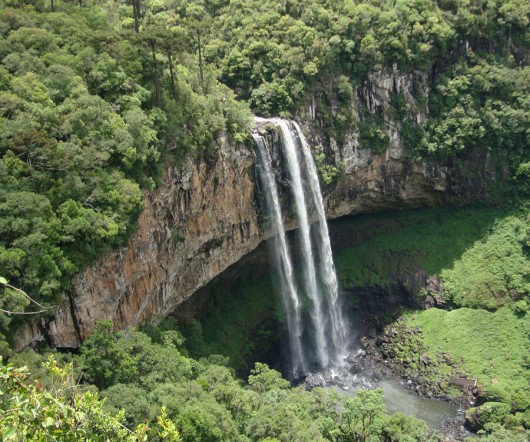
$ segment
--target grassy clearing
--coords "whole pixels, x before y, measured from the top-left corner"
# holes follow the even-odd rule
[[[370,216],[362,216],[339,221],[335,225],[340,229],[355,231],[364,230],[366,239],[361,239],[359,244],[342,250],[336,255],[336,264],[341,284],[343,288],[374,286],[389,287],[392,278],[415,273],[422,268],[429,275],[439,275],[443,281],[446,295],[456,306],[494,309],[530,293],[530,260],[525,248],[525,234],[528,222],[523,211],[515,210],[510,212],[498,210],[477,208],[459,209],[449,207]]]
[[[440,275],[444,283],[444,288],[448,296],[456,305],[469,307],[493,309],[510,302],[530,293],[530,260],[523,247],[527,223],[522,217],[508,215],[496,219],[494,223],[482,238],[474,242],[450,268],[443,269]]]
[[[450,311],[431,309],[419,312],[410,312],[405,315],[410,326],[419,326],[423,332],[423,337],[430,356],[440,352],[446,352],[462,361],[460,366],[468,376],[477,379],[488,400],[498,400],[509,404],[515,409],[524,409],[530,405],[530,390],[528,366],[530,351],[529,341],[530,325],[530,315],[517,316],[510,307],[503,307],[494,312],[466,308]]]

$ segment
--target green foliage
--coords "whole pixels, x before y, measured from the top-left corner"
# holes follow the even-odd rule
[[[163,440],[170,442],[181,442],[182,440],[181,436],[176,428],[174,423],[169,419],[166,412],[166,409],[163,405],[160,416],[159,415],[157,419],[160,430],[157,435]]]
[[[276,80],[271,83],[263,83],[257,88],[253,90],[250,99],[250,103],[257,113],[266,117],[277,115],[286,115],[292,105],[292,101],[282,81],[280,80]]]
[[[515,442],[526,442],[530,435],[530,431],[521,429],[513,430],[500,425],[488,425],[489,430],[487,434],[481,433],[480,437],[471,437],[467,439],[471,442],[502,442],[506,441]]]
[[[291,115],[311,100],[317,103],[318,120],[323,122],[326,131],[340,141],[356,122],[352,110],[354,87],[370,80],[369,74],[375,71],[397,69],[402,73],[411,71],[432,72],[432,86],[425,97],[416,97],[417,103],[429,115],[425,123],[419,124],[405,102],[403,94],[396,94],[389,110],[380,105],[368,112],[358,125],[362,145],[379,154],[388,147],[388,138],[382,126],[382,119],[396,121],[405,146],[420,156],[448,156],[475,147],[498,151],[505,149],[511,152],[514,174],[520,164],[528,162],[528,89],[528,68],[524,66],[524,53],[529,41],[529,8],[523,0],[497,1],[478,4],[471,2],[435,2],[427,0],[392,3],[373,0],[334,2],[315,0],[298,3],[250,0],[222,5],[209,13],[216,23],[205,36],[205,59],[219,67],[221,80],[236,91],[241,98],[248,99],[253,110],[260,115]]]
[[[270,369],[266,364],[257,362],[253,370],[251,370],[248,380],[248,384],[250,388],[260,394],[263,394],[268,391],[285,389],[289,387],[289,382],[281,377],[281,374],[275,370]]]
[[[7,411],[8,420],[0,424],[0,430],[9,431],[13,422],[21,423],[16,428],[20,436],[27,434],[47,437],[60,429],[59,440],[137,440],[202,441],[297,440],[301,441],[350,440],[352,435],[368,441],[375,437],[382,440],[425,441],[428,435],[425,424],[415,419],[397,415],[388,415],[382,401],[382,391],[359,391],[356,397],[345,399],[334,390],[317,388],[309,392],[300,387],[293,388],[278,372],[261,363],[257,363],[249,376],[247,386],[234,377],[233,370],[218,364],[222,358],[212,357],[198,361],[185,357],[168,341],[156,343],[140,331],[112,332],[109,322],[98,323],[97,332],[81,347],[81,356],[74,356],[74,364],[83,366],[82,380],[93,379],[94,363],[106,368],[101,402],[97,393],[80,393],[87,385],[77,383],[69,364],[65,370],[53,358],[49,359],[52,371],[40,374],[39,381],[26,390],[22,389],[20,374],[27,375],[25,370],[8,367],[7,372],[16,374],[18,382],[0,373],[0,381],[8,383],[10,387],[0,400],[1,411]],[[27,352],[16,359],[19,364],[26,360],[33,365],[43,358]],[[130,359],[123,363],[117,360],[117,348],[125,352],[119,356]],[[100,352],[96,361],[93,355],[97,341]],[[124,366],[129,368],[124,376]]]
[[[397,412],[391,416],[386,414],[383,402],[383,389],[374,390],[359,390],[354,398],[345,400],[341,410],[340,440],[367,441],[371,440],[392,441],[425,441],[429,439],[429,430],[425,423]]]
[[[477,407],[472,407],[466,410],[465,417],[466,415],[466,420],[474,430],[485,428],[484,427],[488,424],[494,423],[499,424],[503,424],[510,412],[510,406],[501,402],[487,402]]]
[[[447,73],[439,78],[434,90],[435,94],[431,98],[431,118],[424,124],[425,132],[420,148],[420,152],[425,151],[440,155],[450,155],[474,147],[479,147],[489,151],[510,150],[515,171],[520,164],[528,161],[528,130],[530,126],[527,116],[530,111],[529,90],[530,69],[526,67],[517,68],[500,64],[498,60],[492,60],[470,54],[468,61],[459,63],[449,69]]]
[[[530,293],[530,282],[527,271],[529,263],[528,255],[523,252],[522,248],[525,223],[521,216],[509,215],[496,220],[487,233],[470,247],[457,259],[453,263],[452,268],[443,269],[440,274],[444,284],[444,289],[449,299],[457,305],[475,308],[479,307],[493,309],[501,305],[509,303],[524,296],[528,297]]]
[[[482,310],[475,310],[463,308],[449,312],[437,309],[431,309],[424,311],[408,315],[410,323],[420,327],[423,333],[423,338],[429,353],[434,358],[439,351],[449,354],[455,359],[462,359],[461,369],[467,373],[469,377],[477,379],[484,396],[491,401],[501,401],[513,410],[524,410],[529,407],[530,385],[528,380],[526,356],[530,350],[527,337],[530,330],[529,317],[517,318],[509,308],[505,307],[493,313]]]
[[[383,152],[388,148],[389,144],[389,138],[383,130],[377,124],[368,122],[362,122],[359,127],[359,132],[361,144],[364,148],[371,149],[374,153],[379,154]]]
[[[320,182],[325,185],[329,185],[337,181],[345,172],[339,167],[325,163],[326,157],[327,156],[323,153],[317,154],[314,157]]]
[[[97,323],[96,327],[91,335],[84,345],[82,349],[83,360],[86,367],[86,376],[88,381],[96,385],[101,389],[119,382],[129,382],[134,378],[135,372],[134,360],[117,341],[117,337],[113,332],[113,325],[111,321],[102,321]]]
[[[386,441],[401,441],[405,442],[410,441],[410,442],[428,440],[429,433],[428,428],[424,423],[401,413],[394,413],[385,423],[382,431],[383,439]]]
[[[349,2],[333,2],[314,0],[294,5],[288,4],[280,5],[272,1],[258,2],[254,0],[225,6],[216,11],[217,26],[210,31],[210,38],[205,51],[207,60],[220,64],[223,82],[241,90],[241,96],[252,97],[251,103],[258,112],[286,111],[291,110],[316,88],[317,79],[326,78],[330,73],[359,78],[371,71],[396,62],[406,66],[429,66],[430,62],[448,54],[448,49],[455,46],[457,33],[449,15],[433,2],[404,2],[394,5],[379,1]],[[271,101],[271,94],[277,93],[280,80],[286,86],[279,96],[287,95],[283,108],[277,108]],[[341,99],[348,100],[348,91],[343,82],[339,92]]]
[[[385,408],[383,402],[383,389],[371,390],[373,391],[365,390],[358,391],[355,397],[346,401],[342,412],[344,421],[342,428],[346,437],[351,440],[366,440],[369,434],[380,431],[380,426],[377,421],[384,413]]]
[[[118,383],[125,384],[134,383],[144,388],[153,388],[161,382],[170,382],[188,378],[192,373],[194,368],[192,363],[180,354],[174,344],[173,333],[167,331],[161,344],[154,344],[148,336],[142,333],[129,330],[116,333],[112,331],[113,326],[110,321],[99,321],[94,331],[84,344],[81,353],[85,376],[87,380],[102,389]]]
[[[145,391],[139,387],[133,384],[123,384],[119,383],[111,386],[102,392],[101,396],[105,399],[103,409],[110,414],[117,414],[122,408],[124,404],[128,404],[124,415],[125,422],[128,426],[133,427],[135,422],[143,422],[147,419],[153,419],[156,414],[156,408],[149,402],[145,396]]]
[[[457,306],[493,309],[502,305],[509,304],[522,297],[527,298],[530,293],[526,272],[529,256],[524,250],[526,220],[525,211],[515,210],[510,212],[488,209],[462,209],[440,208],[392,214],[384,214],[368,217],[361,217],[336,222],[340,228],[348,227],[366,231],[363,240],[354,247],[341,250],[336,257],[337,270],[343,287],[379,286],[387,289],[396,275],[404,278],[422,269],[429,275],[438,275],[443,283],[445,297]]]
[[[0,382],[2,393],[0,404],[2,415],[0,423],[0,434],[3,441],[30,441],[53,440],[71,441],[86,440],[103,441],[107,440],[124,441],[143,441],[147,430],[146,426],[139,426],[133,433],[121,424],[121,416],[107,415],[102,408],[102,403],[96,393],[78,391],[71,377],[71,367],[61,368],[51,356],[45,365],[50,377],[56,381],[51,391],[44,390],[37,384],[28,383],[26,379],[29,374],[25,368],[18,368],[1,363],[0,372]]]
[[[8,283],[6,277],[0,276],[0,306],[0,358],[10,356],[11,354],[11,349],[2,331],[7,333],[11,324],[12,317],[19,318],[26,316],[41,314],[49,309],[33,299],[28,294]],[[24,311],[24,309],[31,305],[34,309],[31,311]]]

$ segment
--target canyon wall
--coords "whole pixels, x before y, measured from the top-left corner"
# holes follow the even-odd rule
[[[52,317],[42,319],[19,331],[16,344],[18,349],[43,339],[54,347],[75,348],[91,331],[98,320],[111,319],[117,330],[136,325],[147,319],[171,313],[199,289],[255,248],[270,235],[262,220],[254,173],[255,157],[253,149],[246,146],[231,146],[224,140],[218,140],[218,148],[207,161],[188,160],[178,168],[170,166],[165,172],[161,187],[145,194],[145,209],[138,219],[138,229],[125,247],[103,256],[73,278],[72,287],[65,300]],[[390,140],[390,148],[379,156],[359,146],[359,134],[353,131],[340,143],[333,139],[319,121],[318,110],[312,102],[298,115],[312,145],[332,156],[345,172],[335,183],[323,188],[326,211],[329,219],[351,214],[450,204],[460,204],[488,198],[492,183],[508,174],[499,158],[492,158],[480,151],[471,152],[466,157],[433,161],[421,161],[408,158],[399,134],[400,127],[385,119],[383,127]],[[370,112],[384,112],[393,92],[403,93],[417,114],[417,122],[426,118],[413,97],[412,90],[420,85],[426,97],[426,82],[420,74],[402,75],[398,72],[376,74],[356,90],[352,107],[364,106]],[[278,143],[278,133],[270,132],[272,143]],[[289,228],[296,228],[294,220],[285,220]]]

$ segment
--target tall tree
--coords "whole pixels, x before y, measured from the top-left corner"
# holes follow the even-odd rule
[[[161,35],[160,44],[167,57],[170,76],[170,93],[174,100],[177,96],[176,78],[174,70],[174,58],[175,54],[184,48],[189,46],[189,39],[185,29],[179,26],[167,30]]]
[[[157,107],[161,107],[162,101],[162,95],[161,76],[159,62],[157,56],[157,51],[163,48],[165,42],[168,36],[166,29],[159,26],[153,26],[142,32],[140,39],[144,46],[150,51],[151,59],[152,78],[155,90],[155,104]]]
[[[135,32],[139,34],[139,23],[141,15],[140,4],[140,0],[132,0],[133,11],[133,15],[135,28]]]
[[[186,7],[186,14],[188,25],[196,36],[199,66],[199,72],[201,85],[204,85],[204,69],[203,46],[202,38],[212,24],[212,18],[208,13],[202,1],[201,4],[191,4]]]

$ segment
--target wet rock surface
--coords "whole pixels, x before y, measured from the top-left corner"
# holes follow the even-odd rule
[[[367,357],[367,353],[364,349],[359,349],[347,356],[345,363],[342,367],[311,373],[306,377],[303,384],[305,388],[309,390],[316,387],[323,387],[334,386],[346,391],[354,391],[360,388],[376,388],[378,382],[383,379],[386,373],[379,368],[370,357]]]
[[[440,440],[444,442],[463,441],[467,437],[471,435],[465,428],[463,424],[463,419],[460,417],[457,418],[448,418],[443,421],[440,430],[444,436]]]
[[[317,387],[333,387],[346,394],[352,394],[359,389],[368,389],[381,388],[385,391],[386,405],[390,412],[400,411],[409,414],[426,421],[433,430],[438,432],[440,441],[448,442],[457,441],[462,441],[471,434],[465,429],[464,411],[467,405],[466,398],[450,399],[443,396],[437,396],[425,386],[404,374],[400,375],[396,372],[395,367],[391,367],[388,361],[382,360],[373,342],[369,342],[369,338],[364,336],[360,338],[360,347],[350,353],[345,360],[342,367],[309,373],[303,383],[304,388],[310,390]]]

